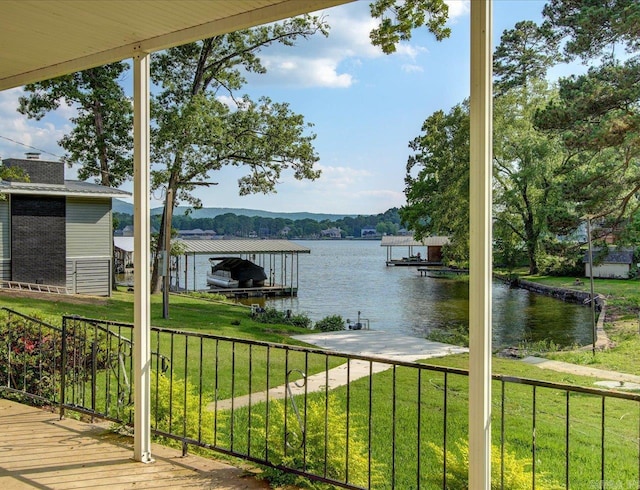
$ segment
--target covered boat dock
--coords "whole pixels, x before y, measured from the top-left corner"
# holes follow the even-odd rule
[[[198,284],[202,283],[208,271],[197,265],[196,257],[201,255],[219,257],[238,257],[252,262],[263,268],[267,276],[263,286],[246,288],[240,287],[235,288],[212,287],[205,290],[233,297],[288,296],[296,296],[298,291],[299,261],[299,254],[310,254],[310,249],[288,240],[278,239],[271,240],[237,239],[221,240],[174,240],[172,246],[181,249],[181,255],[176,257],[177,261],[172,266],[172,289],[183,291],[194,291],[199,290]]]
[[[417,266],[421,267],[428,266],[442,265],[442,248],[449,243],[449,238],[445,236],[436,236],[426,237],[419,241],[415,239],[412,234],[405,236],[386,236],[382,237],[381,246],[386,247],[386,266]],[[400,248],[407,253],[400,258],[394,258],[394,248]]]

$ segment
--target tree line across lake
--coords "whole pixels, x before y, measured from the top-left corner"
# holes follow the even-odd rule
[[[263,238],[304,238],[309,239],[320,238],[323,231],[334,228],[339,229],[342,238],[351,237],[360,237],[363,229],[375,229],[377,235],[396,234],[403,228],[397,208],[392,208],[382,213],[367,216],[345,217],[335,220],[316,220],[309,218],[296,220],[285,218],[276,218],[253,216],[237,215],[233,213],[226,213],[214,217],[200,218],[194,218],[188,215],[173,215],[172,220],[172,228],[176,230],[212,230],[218,235],[245,237],[255,236]],[[129,214],[114,212],[114,230],[122,231],[126,226],[133,224],[133,216]],[[160,228],[162,219],[161,215],[153,215],[151,219],[151,224],[156,230]]]

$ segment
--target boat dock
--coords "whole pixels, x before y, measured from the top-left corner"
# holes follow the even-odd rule
[[[469,275],[469,269],[448,268],[444,267],[422,267],[417,269],[421,277],[443,278],[460,276],[461,275]]]
[[[426,237],[419,241],[415,240],[412,236],[382,236],[381,246],[386,248],[386,266],[409,266],[418,267],[432,265],[442,265],[442,248],[449,243],[448,237],[437,237],[439,236]],[[400,259],[393,258],[393,250],[399,247],[406,250],[408,254]]]
[[[223,295],[228,298],[250,298],[273,297],[297,297],[298,288],[296,287],[283,285],[274,285],[272,286],[268,286],[244,288],[239,287],[235,288],[227,288],[211,287],[207,289],[200,290],[200,292],[204,292]]]
[[[401,259],[391,259],[386,261],[386,266],[410,266],[417,267],[430,265],[434,265],[434,263],[415,257],[404,257]]]

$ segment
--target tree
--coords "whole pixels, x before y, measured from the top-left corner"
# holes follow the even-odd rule
[[[240,195],[258,192],[273,192],[282,172],[290,168],[297,179],[316,179],[320,173],[312,167],[318,159],[312,144],[315,135],[308,132],[309,126],[302,116],[292,112],[286,103],[276,103],[265,97],[254,103],[248,96],[237,98],[236,93],[246,83],[241,69],[262,74],[266,71],[257,55],[261,49],[274,43],[292,46],[298,38],[307,38],[317,33],[327,34],[327,25],[317,17],[304,16],[269,25],[222,35],[168,50],[156,56],[152,62],[152,80],[162,88],[152,103],[152,116],[156,124],[152,134],[152,154],[154,163],[160,167],[151,173],[154,188],[165,186],[169,197],[165,209],[171,209],[181,200],[198,207],[201,202],[191,193],[196,187],[213,185],[208,174],[226,165],[245,166],[249,172],[239,180]],[[171,223],[163,220],[158,243],[163,245],[165,233],[169,233]],[[156,255],[152,277],[152,290],[157,291],[159,287]],[[224,103],[219,96],[225,92],[233,101],[234,107]]]
[[[501,37],[501,41],[494,53],[494,93],[498,96],[513,88],[526,86],[533,81],[545,78],[548,68],[554,64],[559,58],[557,52],[557,43],[545,37],[545,33],[532,21],[517,22],[513,30],[505,30]]]
[[[546,84],[541,79],[555,58],[552,53],[540,52],[543,37],[536,25],[530,22],[520,22],[513,30],[505,31],[495,55],[496,75],[500,89],[495,100],[494,125],[494,227],[498,249],[503,261],[512,264],[524,250],[531,274],[538,271],[537,259],[540,237],[546,232],[549,218],[557,212],[558,192],[557,168],[562,160],[557,142],[536,130],[532,124],[533,111],[548,99]],[[428,118],[422,129],[425,134],[411,142],[410,147],[417,153],[410,157],[407,166],[406,187],[407,205],[399,211],[402,218],[414,231],[417,238],[430,234],[451,236],[452,250],[446,252],[459,260],[466,260],[468,252],[469,160],[469,122],[467,103],[455,107],[446,115],[440,110]]]
[[[640,44],[640,4],[633,0],[595,0],[589,3],[572,0],[553,0],[544,8],[545,28],[549,36],[564,41],[564,53],[567,59],[581,58],[585,62],[600,59],[600,65],[590,67],[587,74],[560,79],[558,97],[536,113],[535,123],[540,129],[560,134],[569,156],[563,166],[571,170],[572,178],[567,181],[566,191],[576,202],[576,214],[599,218],[607,224],[599,230],[604,234],[625,220],[638,209],[640,203],[636,197],[640,187],[640,58],[637,54]],[[616,50],[623,45],[628,56],[621,60],[616,59]]]
[[[56,109],[63,103],[77,107],[77,116],[71,119],[74,126],[70,134],[64,136],[58,143],[69,153],[65,157],[67,164],[80,164],[79,179],[86,180],[94,176],[101,185],[116,187],[131,177],[133,169],[131,152],[132,144],[132,106],[118,82],[128,67],[127,63],[119,62],[28,85],[24,88],[28,95],[19,99],[19,112],[31,118],[40,119],[48,112]]]
[[[411,39],[412,30],[424,26],[440,41],[450,36],[450,29],[445,26],[448,16],[448,7],[443,0],[407,0],[403,1],[393,0],[377,0],[370,5],[370,9],[372,17],[380,19],[380,25],[371,31],[370,36],[373,45],[379,46],[386,55],[395,52],[397,44],[401,41],[406,41]]]
[[[266,71],[257,55],[261,49],[275,43],[293,47],[295,40],[307,38],[317,33],[328,35],[328,25],[318,17],[304,16],[282,22],[222,35],[168,50],[155,58],[152,63],[152,80],[163,88],[152,104],[152,116],[157,124],[153,134],[152,154],[154,161],[163,168],[152,173],[153,187],[166,186],[168,199],[165,209],[172,209],[177,201],[185,201],[195,206],[201,203],[190,193],[198,186],[212,185],[208,174],[227,165],[246,166],[249,174],[239,179],[240,194],[273,192],[283,170],[291,169],[296,179],[315,179],[321,174],[312,167],[318,158],[312,145],[315,135],[307,133],[309,126],[301,115],[293,114],[286,103],[276,103],[265,97],[255,103],[246,96],[237,99],[235,94],[245,84],[241,69],[262,74]],[[424,25],[440,40],[449,35],[449,29],[445,27],[448,10],[443,0],[376,0],[371,7],[372,16],[381,19],[381,26],[371,32],[372,43],[381,46],[384,52],[391,53],[399,41],[411,39],[411,29]],[[157,255],[152,274],[152,290],[158,291]],[[170,220],[165,220],[158,243],[164,243],[163,236],[169,233]],[[225,104],[218,97],[222,92],[231,97],[235,107]]]
[[[541,252],[541,239],[549,229],[549,223],[562,207],[564,202],[561,198],[563,153],[560,143],[551,136],[538,131],[533,126],[533,112],[548,100],[549,94],[545,81],[540,80],[536,83],[529,82],[526,90],[514,88],[496,99],[494,109],[494,228],[497,252],[513,260],[518,254],[521,244],[529,264],[529,274],[538,274],[538,257]]]
[[[567,182],[566,192],[576,203],[576,214],[598,217],[609,217],[611,227],[626,219],[640,204],[636,196],[640,188],[640,60],[632,60],[624,64],[608,62],[601,66],[590,69],[586,75],[574,76],[560,80],[558,98],[536,113],[536,125],[543,130],[560,134],[569,156],[563,166],[571,171],[572,179]]]
[[[468,259],[469,207],[469,111],[467,102],[454,106],[448,113],[437,111],[426,119],[422,127],[423,134],[410,142],[409,146],[415,153],[409,157],[406,168],[405,189],[407,204],[401,208],[399,212],[403,222],[412,230],[418,240],[429,235],[446,235],[451,237],[452,246],[448,252],[449,258],[463,261]]]
[[[543,9],[545,20],[543,27],[549,39],[553,42],[565,41],[563,52],[568,60],[579,57],[586,61],[603,56],[609,58],[614,57],[616,46],[624,45],[629,54],[636,51],[640,48],[640,36],[638,30],[640,23],[640,3],[636,0],[591,0],[587,2],[583,0],[550,0]]]

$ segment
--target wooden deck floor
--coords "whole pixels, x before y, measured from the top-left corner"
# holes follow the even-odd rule
[[[151,449],[155,463],[145,464],[133,461],[132,439],[107,432],[103,426],[67,419],[60,421],[57,414],[9,401],[0,399],[0,486],[3,490],[35,488],[42,489],[133,489],[137,488],[170,489],[199,489],[248,490],[269,488],[265,482],[258,481],[242,470],[219,462],[192,455],[183,458],[179,451],[156,445]]]

